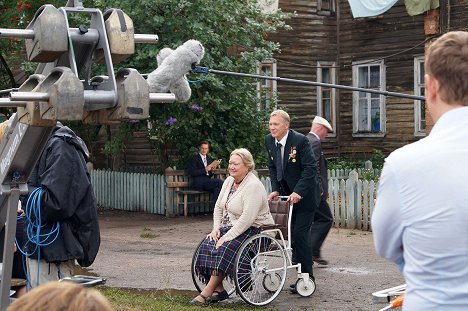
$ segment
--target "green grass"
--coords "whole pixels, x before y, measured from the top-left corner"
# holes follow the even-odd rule
[[[142,238],[147,238],[151,239],[161,236],[158,234],[150,233],[148,232],[144,232],[146,233],[141,233],[140,236]]]
[[[229,310],[243,311],[252,310],[268,310],[273,311],[274,309],[268,308],[254,307],[247,304],[242,301],[229,303],[222,303],[200,306],[193,306],[188,303],[195,296],[194,292],[182,291],[173,291],[169,290],[163,291],[130,289],[126,289],[103,287],[96,287],[110,301],[115,311],[166,311],[175,310],[179,311],[190,310],[196,311],[197,310],[220,310],[224,311]]]

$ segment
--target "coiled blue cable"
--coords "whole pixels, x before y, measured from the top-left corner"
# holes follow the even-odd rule
[[[34,249],[28,253],[16,242],[17,248],[22,254],[24,256],[30,257],[37,252],[37,259],[38,263],[37,274],[37,285],[39,285],[40,265],[40,248],[52,244],[58,237],[60,230],[60,226],[59,222],[55,222],[52,226],[50,232],[41,234],[41,230],[45,227],[41,220],[41,197],[44,189],[40,187],[33,190],[29,196],[26,206],[27,229],[26,230],[27,240],[26,244],[30,243],[34,245]],[[27,269],[25,269],[26,278],[27,283],[30,285]],[[23,215],[18,217],[24,217]]]

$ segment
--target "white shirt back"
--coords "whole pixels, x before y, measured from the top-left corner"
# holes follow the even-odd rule
[[[407,285],[403,310],[468,310],[468,107],[448,111],[437,122],[429,136],[417,142],[398,149],[387,158],[380,180],[376,205],[372,218],[372,224],[376,249],[379,254],[396,263],[403,272]]]

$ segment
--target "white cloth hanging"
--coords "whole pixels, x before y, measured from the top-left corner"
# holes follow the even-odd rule
[[[398,0],[348,0],[354,18],[376,16],[381,14],[385,12],[391,8]]]

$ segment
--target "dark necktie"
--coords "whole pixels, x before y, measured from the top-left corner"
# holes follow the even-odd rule
[[[282,158],[282,154],[281,149],[282,145],[281,143],[277,143],[276,161],[277,175],[277,180],[280,181],[283,179],[283,169]]]

